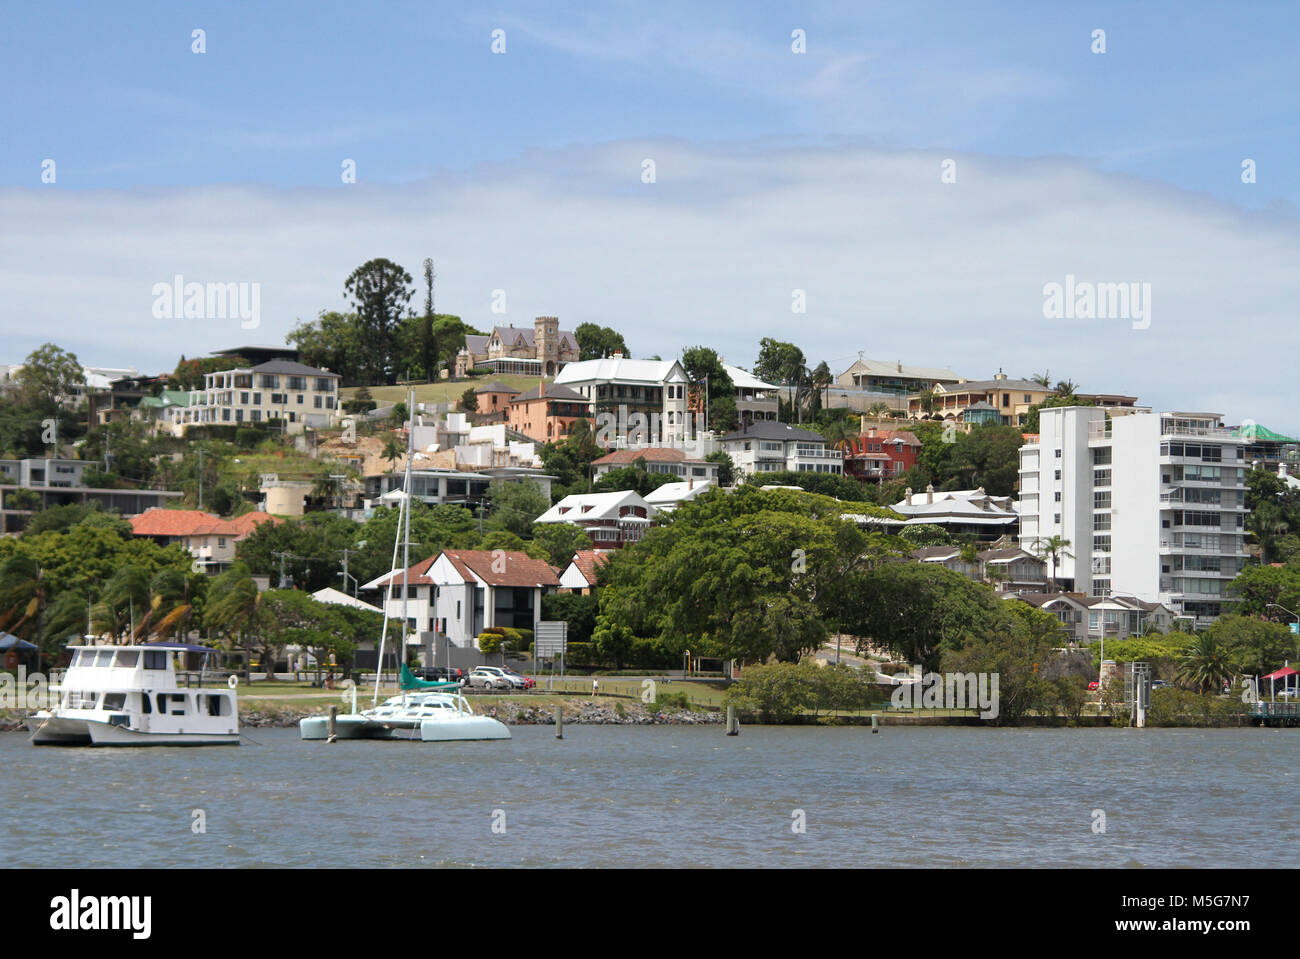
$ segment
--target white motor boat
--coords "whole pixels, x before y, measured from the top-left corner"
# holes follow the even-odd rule
[[[413,691],[392,697],[372,708],[335,717],[333,721],[335,739],[378,739],[422,741],[426,742],[511,739],[509,727],[494,718],[476,715],[463,695],[453,691]],[[300,733],[303,740],[326,740],[330,738],[330,717],[318,716],[300,719]]]
[[[209,648],[181,643],[156,643],[126,646],[69,646],[74,657],[61,682],[49,688],[59,697],[57,703],[26,718],[33,745],[169,745],[239,745],[238,701],[233,688],[192,688],[179,685],[172,658],[179,653],[211,653]]]

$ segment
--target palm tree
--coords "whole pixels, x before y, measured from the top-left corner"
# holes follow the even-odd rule
[[[381,456],[390,462],[390,468],[395,466],[396,460],[402,456],[404,451],[401,442],[395,437],[390,435],[385,438]]]
[[[166,568],[158,572],[149,584],[149,609],[137,629],[137,635],[155,635],[165,639],[180,631],[185,632],[179,628],[188,624],[192,611],[190,600],[190,582],[185,573],[177,568]]]
[[[1182,651],[1179,666],[1180,677],[1196,684],[1198,691],[1203,694],[1209,689],[1218,689],[1236,673],[1236,668],[1226,647],[1209,633],[1200,633]]]
[[[29,555],[20,553],[11,556],[0,565],[0,628],[18,635],[35,635],[39,629],[41,619],[49,601],[48,584],[43,570],[35,559]]]
[[[261,617],[261,595],[246,565],[237,563],[214,579],[210,588],[210,597],[206,612],[207,624],[222,633],[244,650],[246,669],[251,660],[251,636]],[[267,663],[267,679],[272,679],[272,664]]]
[[[1051,566],[1051,572],[1049,576],[1049,584],[1053,593],[1056,589],[1055,572],[1060,558],[1072,558],[1072,553],[1068,550],[1071,545],[1071,541],[1058,535],[1046,538],[1040,537],[1035,540],[1034,550],[1040,559],[1050,560]]]
[[[922,411],[928,414],[933,412],[936,401],[936,395],[934,389],[926,389],[919,394],[919,405]]]
[[[892,411],[888,404],[882,401],[877,401],[870,406],[867,412],[869,416],[875,419],[882,419],[891,415]]]
[[[140,567],[128,565],[118,568],[105,584],[101,598],[101,621],[105,623],[115,640],[126,630],[129,639],[134,639],[143,626],[150,608],[150,581],[148,573]]]
[[[1067,396],[1074,395],[1079,385],[1068,379],[1066,380],[1058,381],[1053,389],[1056,394],[1060,396]]]
[[[1045,370],[1044,372],[1035,374],[1030,377],[1030,380],[1042,386],[1046,389],[1051,389],[1050,370]]]

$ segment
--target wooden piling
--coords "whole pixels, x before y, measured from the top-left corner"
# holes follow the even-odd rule
[[[556,740],[563,740],[563,724],[562,705],[557,704],[554,708],[554,712],[556,732]]]

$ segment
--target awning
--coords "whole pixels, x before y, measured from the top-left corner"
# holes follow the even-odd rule
[[[143,646],[156,648],[177,650],[200,653],[213,653],[219,651],[212,647],[205,646],[180,642],[166,641],[160,640],[141,644]]]
[[[1280,679],[1288,676],[1297,675],[1300,671],[1294,668],[1288,667],[1284,667],[1262,677],[1263,679],[1272,680]]]
[[[24,651],[35,651],[38,647],[34,644],[7,633],[0,633],[0,651],[7,651],[11,650]]]

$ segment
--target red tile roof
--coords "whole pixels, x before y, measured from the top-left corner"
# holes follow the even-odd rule
[[[459,572],[469,580],[469,571],[491,586],[559,586],[559,578],[555,570],[543,560],[535,559],[520,551],[458,550],[444,550],[443,552]],[[493,568],[503,566],[504,570],[499,572]]]
[[[576,551],[571,560],[571,565],[576,565],[579,571],[588,583],[595,584],[597,567],[608,562],[613,552],[612,550],[599,550],[594,549]]]
[[[530,586],[559,586],[559,578],[555,570],[543,560],[535,559],[520,551],[462,550],[446,550],[411,566],[406,572],[407,585],[435,585],[428,573],[440,554],[445,555],[466,582],[476,582],[480,579],[492,586],[519,587]],[[374,583],[377,588],[403,582],[403,571],[398,571]],[[499,572],[493,566],[500,568],[504,558],[504,569]]]
[[[200,510],[170,509],[155,507],[130,518],[133,533],[139,536],[162,537],[181,537],[201,535],[229,535],[241,540],[259,525],[266,522],[279,523],[283,520],[263,512],[253,512],[228,520]]]
[[[665,463],[680,463],[688,461],[685,453],[682,449],[668,448],[646,448],[642,449],[624,449],[611,452],[593,461],[593,465],[631,466],[639,459],[643,459],[648,463],[658,462]],[[692,458],[691,462],[701,462]]]

